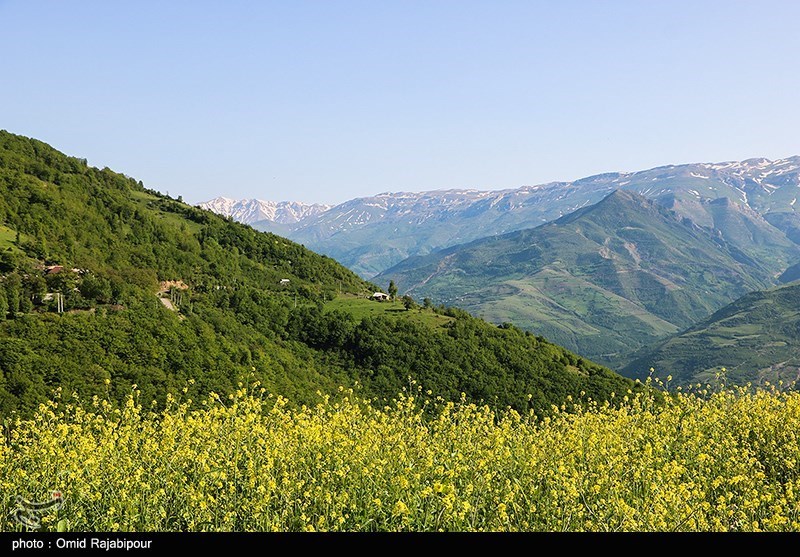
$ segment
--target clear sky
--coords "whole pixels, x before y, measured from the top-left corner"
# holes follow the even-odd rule
[[[637,170],[665,164],[800,155],[800,2],[789,0],[471,1],[467,0],[187,1],[0,0],[0,128],[46,141],[58,149],[143,180],[147,186],[196,202],[220,195],[330,203],[385,191],[410,191],[462,187],[497,189],[577,178],[606,171]]]

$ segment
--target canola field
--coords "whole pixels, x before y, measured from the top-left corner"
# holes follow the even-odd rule
[[[141,409],[134,392],[122,409],[98,399],[80,407],[57,400],[41,408],[35,419],[5,424],[0,445],[0,486],[4,531],[25,529],[15,518],[21,497],[28,501],[47,501],[56,489],[64,500],[60,508],[40,513],[39,529],[90,531],[327,531],[506,531],[800,531],[799,469],[800,393],[775,390],[726,389],[674,394],[657,403],[651,394],[620,394],[614,404],[577,401],[551,410],[544,419],[508,411],[495,414],[486,407],[437,400],[416,387],[385,406],[360,400],[351,390],[322,400],[317,406],[296,408],[251,386],[228,398],[212,397],[196,410],[187,402],[170,401],[163,412]]]

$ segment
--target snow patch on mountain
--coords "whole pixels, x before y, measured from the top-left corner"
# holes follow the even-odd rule
[[[225,216],[230,216],[235,220],[247,224],[251,224],[261,221],[269,221],[282,224],[293,224],[305,219],[322,213],[330,209],[331,205],[315,204],[308,204],[300,202],[288,201],[276,202],[254,199],[236,200],[225,197],[219,197],[199,204],[200,207]]]

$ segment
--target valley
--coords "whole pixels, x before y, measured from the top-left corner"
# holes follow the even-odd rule
[[[570,182],[559,182],[499,191],[455,190],[414,193],[385,193],[315,210],[297,218],[255,218],[216,200],[201,205],[267,230],[278,230],[316,250],[339,259],[357,273],[383,285],[393,278],[403,293],[461,307],[494,323],[513,323],[614,368],[625,369],[636,353],[686,329],[742,295],[800,278],[799,217],[795,211],[800,179],[800,156],[780,160],[754,159],[736,162],[671,165],[638,172],[608,173]],[[611,216],[588,236],[581,226],[584,213],[623,193],[647,199],[666,210],[668,225],[692,236],[679,240],[654,222],[639,222],[621,206],[606,210]],[[240,206],[255,207],[258,202],[250,200]],[[567,235],[564,226],[574,221]],[[548,225],[560,231],[555,237]]]

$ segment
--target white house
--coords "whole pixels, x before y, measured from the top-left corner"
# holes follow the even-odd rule
[[[375,292],[371,297],[371,299],[379,301],[386,301],[390,299],[389,295],[382,292]]]

